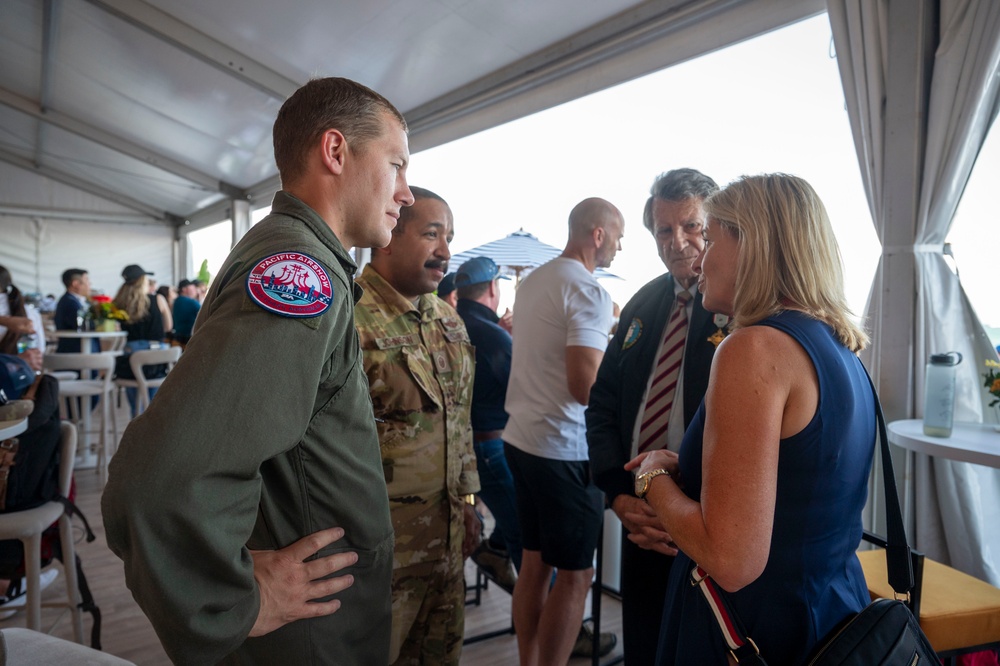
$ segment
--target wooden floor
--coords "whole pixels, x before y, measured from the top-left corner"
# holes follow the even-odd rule
[[[143,666],[158,666],[170,663],[148,621],[133,600],[125,585],[122,564],[108,549],[100,516],[100,485],[96,474],[91,470],[78,470],[76,474],[77,488],[77,503],[89,520],[97,539],[91,543],[84,542],[82,529],[77,529],[77,551],[82,559],[84,570],[103,618],[102,639],[104,651]],[[510,627],[510,595],[495,585],[491,585],[482,594],[480,606],[466,606],[466,637]],[[475,666],[517,664],[516,638],[512,635],[504,635],[466,646],[461,661],[462,665]],[[72,630],[67,609],[42,609],[43,631],[72,641]],[[621,654],[621,615],[619,602],[605,595],[602,606],[602,630],[616,632],[619,637],[619,645],[602,663]],[[66,595],[61,576],[43,592],[43,601],[61,601]],[[20,613],[0,623],[0,628],[25,625],[24,613]],[[84,633],[88,643],[91,627],[90,615],[84,615]],[[475,580],[473,566],[467,563],[466,578],[470,586]],[[580,666],[590,663],[590,659],[578,658],[569,662]],[[121,410],[119,423],[124,423],[128,416]]]

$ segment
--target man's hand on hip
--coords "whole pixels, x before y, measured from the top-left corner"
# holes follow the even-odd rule
[[[338,553],[308,561],[306,559],[344,536],[342,528],[331,528],[311,534],[284,548],[272,551],[251,551],[254,567],[254,576],[259,589],[260,607],[257,619],[249,635],[253,637],[264,635],[296,620],[329,615],[340,609],[341,602],[336,599],[324,602],[311,601],[343,591],[354,583],[354,576],[347,575],[324,579],[328,575],[352,565],[358,561],[358,555],[353,552]]]

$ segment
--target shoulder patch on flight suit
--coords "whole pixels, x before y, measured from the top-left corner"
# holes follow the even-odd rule
[[[333,287],[326,269],[314,258],[299,252],[284,252],[270,255],[260,260],[249,272],[246,283],[246,291],[251,300],[265,310],[284,317],[301,318],[312,318],[324,314],[333,303]]]

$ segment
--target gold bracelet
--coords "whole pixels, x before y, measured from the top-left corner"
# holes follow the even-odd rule
[[[476,498],[475,494],[468,494],[464,496],[464,501],[468,504],[474,506],[475,506],[476,502]]]

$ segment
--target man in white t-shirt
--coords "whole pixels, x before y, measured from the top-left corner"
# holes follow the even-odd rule
[[[513,357],[505,408],[510,416],[503,434],[506,455],[515,483],[523,546],[522,564],[512,602],[521,666],[566,664],[575,643],[593,573],[592,563],[603,512],[603,496],[590,480],[584,411],[607,344],[612,321],[613,301],[592,275],[596,267],[609,267],[619,247],[625,221],[618,209],[604,199],[590,198],[579,203],[569,215],[569,239],[561,256],[535,270],[519,287],[514,313]],[[554,585],[550,586],[553,569],[559,570]]]

